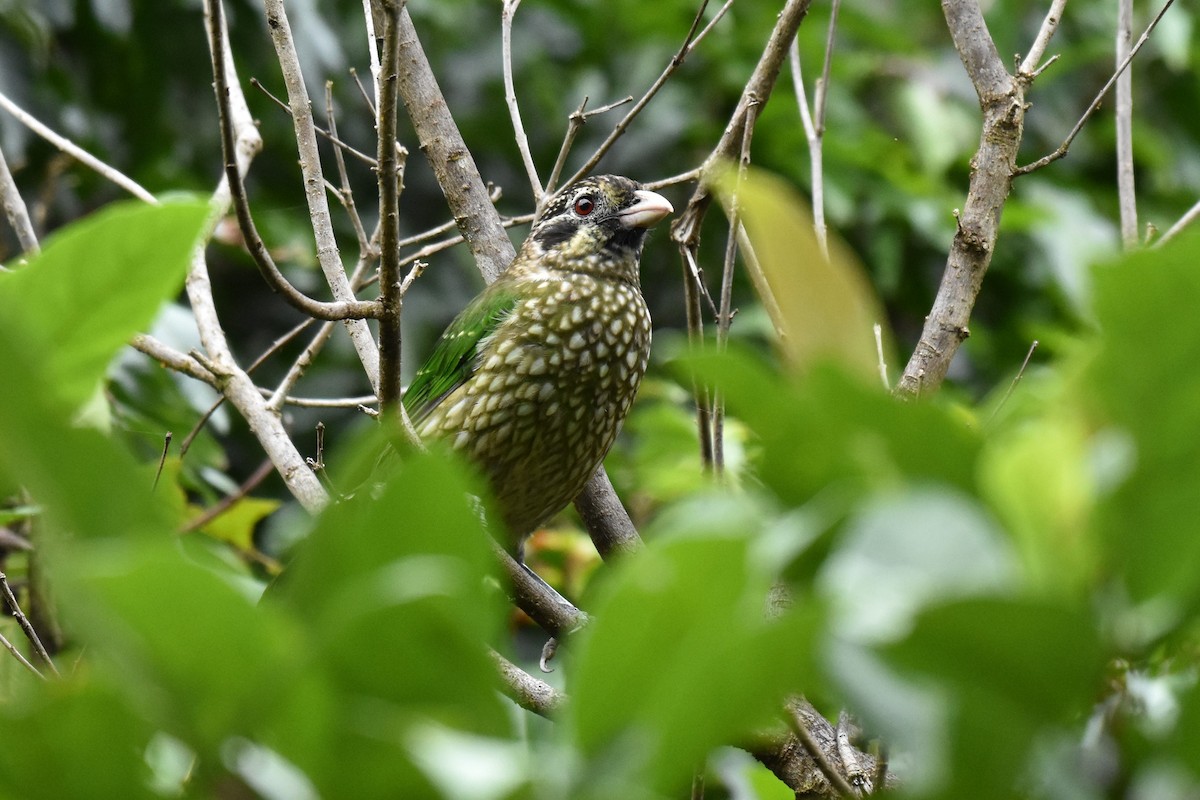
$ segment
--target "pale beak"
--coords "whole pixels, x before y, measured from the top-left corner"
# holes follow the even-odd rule
[[[633,193],[638,200],[634,204],[616,214],[625,228],[649,228],[674,211],[673,207],[666,198],[654,192],[647,190],[637,190]]]

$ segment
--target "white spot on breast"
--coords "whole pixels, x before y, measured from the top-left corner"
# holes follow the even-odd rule
[[[544,357],[539,356],[529,365],[528,374],[532,376],[539,376],[545,374],[546,370],[546,362]]]
[[[583,348],[585,344],[585,340],[577,330],[571,337],[568,343],[568,347],[573,350],[579,350]]]

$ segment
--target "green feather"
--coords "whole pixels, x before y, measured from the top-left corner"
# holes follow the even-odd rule
[[[506,286],[502,280],[488,287],[469,304],[451,323],[442,335],[428,359],[418,371],[403,398],[405,408],[415,424],[419,425],[423,420],[444,398],[469,379],[479,366],[480,346],[511,314],[519,299],[518,294]]]

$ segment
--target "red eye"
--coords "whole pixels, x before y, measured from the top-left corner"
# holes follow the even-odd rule
[[[575,213],[580,216],[587,216],[595,209],[595,201],[589,196],[584,195],[576,199],[574,206]]]

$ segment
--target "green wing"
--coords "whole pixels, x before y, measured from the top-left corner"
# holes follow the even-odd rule
[[[432,353],[417,373],[403,397],[403,405],[415,424],[419,424],[443,399],[466,381],[477,370],[480,344],[510,315],[519,300],[516,292],[498,283],[494,283],[477,296],[451,323],[439,339]]]

